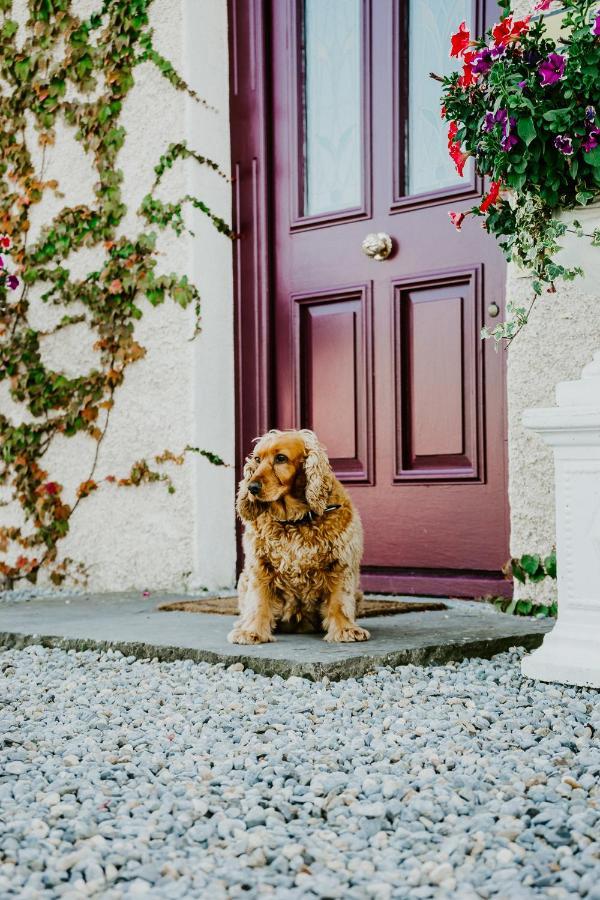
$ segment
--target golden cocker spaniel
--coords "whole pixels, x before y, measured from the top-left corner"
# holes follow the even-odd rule
[[[238,584],[240,619],[227,638],[231,643],[250,644],[274,641],[274,629],[290,631],[324,631],[326,642],[368,641],[370,633],[355,623],[357,604],[362,596],[359,590],[359,567],[362,554],[362,528],[360,518],[347,492],[334,475],[325,451],[312,431],[303,429],[296,431],[272,430],[258,440],[253,453],[247,458],[237,497],[237,510],[245,526],[243,539],[245,565]]]

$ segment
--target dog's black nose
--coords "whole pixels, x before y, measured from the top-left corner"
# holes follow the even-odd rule
[[[258,481],[254,481],[249,484],[248,489],[250,493],[256,496],[260,493],[261,489],[261,483]]]

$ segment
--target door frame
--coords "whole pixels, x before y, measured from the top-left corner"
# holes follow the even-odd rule
[[[269,78],[271,47],[269,0],[228,0],[230,95],[231,168],[233,177],[232,220],[236,236],[233,256],[234,282],[235,419],[235,462],[237,479],[241,479],[244,461],[254,438],[264,433],[271,426],[274,407],[274,388],[273,359],[270,350],[273,331],[271,186],[273,179],[272,138]],[[491,594],[512,596],[512,582],[493,579],[486,573],[472,572],[467,578],[451,573],[436,572],[436,593],[457,596],[469,596]],[[362,583],[367,590],[416,594],[431,591],[431,575],[421,570],[394,575],[372,571],[363,574]],[[237,572],[242,565],[241,530],[237,525]],[[508,481],[507,440],[504,440],[507,511],[508,518]],[[504,383],[504,432],[507,439],[506,377]],[[510,523],[507,519],[507,533],[510,534]]]

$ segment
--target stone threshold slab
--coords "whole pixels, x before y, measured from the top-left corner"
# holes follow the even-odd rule
[[[371,632],[371,640],[364,643],[334,645],[325,643],[319,635],[278,635],[275,643],[253,646],[230,645],[225,638],[234,621],[233,617],[183,612],[159,612],[156,606],[182,595],[154,594],[147,599],[138,595],[111,594],[52,598],[0,604],[0,648],[20,648],[33,644],[75,650],[120,650],[124,655],[168,661],[184,659],[229,665],[239,663],[259,674],[303,677],[316,680],[326,676],[333,680],[360,676],[381,666],[441,664],[473,657],[488,658],[513,646],[532,649],[540,645],[544,634],[553,627],[554,620],[540,620],[504,615],[485,603],[445,600],[449,607],[444,611],[418,612],[370,618],[364,622]],[[429,598],[401,598],[421,600]]]

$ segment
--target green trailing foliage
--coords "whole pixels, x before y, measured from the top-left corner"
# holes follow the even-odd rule
[[[12,400],[24,408],[18,424],[0,412],[0,482],[5,504],[12,498],[21,506],[23,524],[0,527],[0,585],[10,586],[23,577],[34,582],[44,566],[55,584],[84,570],[70,559],[58,559],[58,543],[68,533],[75,508],[106,481],[124,487],[163,480],[172,491],[172,483],[166,472],[153,469],[144,459],[134,463],[126,477],[97,476],[98,447],[108,428],[111,412],[128,367],[144,357],[145,351],[135,338],[135,324],[142,316],[141,301],[144,297],[155,307],[169,298],[185,308],[192,303],[199,318],[199,291],[184,275],[157,273],[157,231],[171,228],[179,235],[186,229],[183,207],[189,203],[206,215],[219,232],[233,238],[229,225],[196,196],[160,202],[152,193],[145,197],[139,212],[150,229],[128,236],[116,236],[127,210],[122,194],[118,156],[127,136],[121,118],[124,103],[133,86],[137,65],[151,61],[175,89],[185,91],[207,106],[155,48],[147,12],[153,0],[105,0],[99,11],[83,21],[73,13],[71,0],[28,0],[28,20],[21,30],[12,15],[12,0],[0,0],[0,227],[2,260],[0,283],[0,382],[7,381]],[[31,210],[50,192],[60,199],[60,185],[44,176],[46,149],[54,144],[56,126],[61,120],[76,128],[76,138],[95,168],[94,203],[63,207],[32,242],[28,236]],[[96,367],[74,379],[44,364],[44,338],[84,322],[95,335]],[[65,502],[62,486],[47,472],[44,459],[56,438],[87,434],[91,444],[89,477],[78,487],[75,503]],[[156,164],[154,190],[166,170],[188,158],[226,178],[216,163],[178,141],[171,144]],[[30,314],[31,288],[42,285],[42,302],[65,310],[56,327],[46,332],[34,328]],[[69,266],[70,253],[93,246],[102,252],[99,267],[82,278],[73,278]],[[200,454],[215,466],[225,464],[212,452],[188,446],[179,456],[168,451],[154,458],[153,465],[181,464],[189,451]],[[39,151],[30,144],[26,114],[33,123]]]

